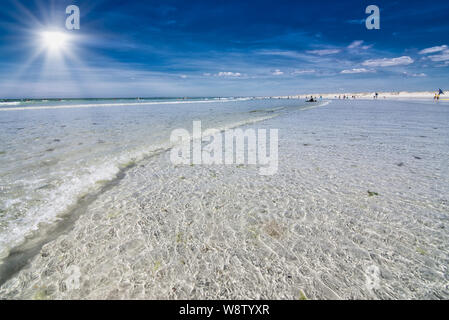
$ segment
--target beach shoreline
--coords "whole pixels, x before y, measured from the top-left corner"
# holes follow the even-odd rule
[[[416,100],[414,99],[423,100],[433,100],[436,93],[438,93],[438,90],[434,91],[414,91],[410,92],[406,91],[383,91],[361,92],[352,92],[344,91],[336,93],[310,93],[297,95],[285,96],[279,96],[279,98],[287,99],[288,98],[303,98],[305,99],[311,96],[318,98],[321,97],[324,99],[334,100],[343,99],[343,95],[344,96],[349,99],[369,100],[373,100],[376,92],[378,93],[378,99],[399,100]],[[446,97],[443,94],[441,97],[442,98]]]

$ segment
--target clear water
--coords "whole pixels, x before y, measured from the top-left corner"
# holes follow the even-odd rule
[[[154,137],[156,127],[164,124],[162,131],[167,133],[179,124],[189,130],[193,117],[216,127],[226,123],[246,123],[251,118],[258,119],[276,116],[241,128],[279,129],[279,171],[273,176],[261,176],[256,165],[172,165],[168,151],[144,158],[124,172],[123,178],[111,187],[101,192],[85,207],[71,228],[44,245],[23,268],[0,285],[0,297],[10,299],[358,299],[449,299],[449,279],[449,104],[429,101],[334,101],[327,105],[278,108],[302,105],[301,101],[254,100],[229,102],[132,107],[146,116],[129,116],[127,109],[105,108],[68,109],[78,115],[68,117],[67,127],[76,125],[75,118],[84,115],[84,139],[77,155],[68,158],[84,160],[98,158],[97,167],[113,163],[117,169],[120,162],[112,161],[129,150],[123,145],[141,141],[143,150],[154,148],[156,139],[144,140],[138,132],[109,133],[98,136],[107,128],[97,129],[100,115]],[[108,155],[96,154],[96,149],[108,143],[95,143],[98,139],[115,138],[120,142],[105,149]],[[151,124],[154,128],[130,124],[128,119]],[[92,139],[91,151],[82,149]]]
[[[192,120],[201,120],[204,127],[218,128],[254,120],[271,114],[269,111],[280,106],[302,106],[304,102],[296,100],[261,99],[257,100],[243,99],[212,99],[137,99],[45,101],[39,100],[24,102],[3,102],[0,106],[0,257],[7,255],[8,249],[19,244],[30,231],[37,229],[40,223],[52,222],[76,203],[79,197],[96,190],[107,181],[113,179],[122,168],[149,155],[154,151],[168,148],[171,131],[176,128],[184,128],[191,130]]]

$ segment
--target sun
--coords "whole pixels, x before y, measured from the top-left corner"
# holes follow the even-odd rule
[[[41,45],[45,48],[51,51],[60,51],[66,48],[69,39],[68,35],[62,32],[54,31],[44,31],[40,33],[41,39]]]

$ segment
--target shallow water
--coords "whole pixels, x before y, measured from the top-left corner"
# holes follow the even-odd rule
[[[98,195],[76,222],[73,229],[44,246],[31,263],[0,288],[0,298],[101,298],[140,298],[199,299],[213,298],[246,299],[319,299],[449,299],[449,293],[449,232],[449,175],[448,164],[449,144],[449,105],[407,101],[334,101],[328,105],[305,110],[284,108],[277,117],[254,124],[249,127],[279,130],[279,172],[272,176],[261,176],[256,165],[173,166],[166,152],[138,161],[115,186]],[[246,114],[261,103],[245,102]],[[266,102],[271,110],[277,102]],[[206,109],[200,119],[209,114]]]
[[[85,100],[12,102],[0,109],[0,259],[5,256],[10,248],[20,244],[31,231],[38,229],[39,224],[51,222],[75,205],[80,197],[98,190],[106,182],[115,178],[120,170],[131,163],[138,161],[158,150],[170,147],[169,139],[171,131],[176,128],[191,128],[193,119],[201,119],[204,127],[211,126],[219,128],[223,126],[246,122],[267,116],[267,110],[278,106],[303,105],[301,100],[255,100],[243,99],[177,100],[173,99],[129,100],[92,100]],[[249,112],[256,109],[262,112]]]

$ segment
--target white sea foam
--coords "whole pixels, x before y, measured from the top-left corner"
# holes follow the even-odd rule
[[[20,105],[20,102],[16,102],[18,101],[14,102],[0,102],[0,106],[11,106]]]
[[[129,107],[134,106],[162,105],[181,104],[187,104],[210,103],[220,103],[242,101],[247,101],[251,99],[221,99],[219,100],[196,100],[188,101],[184,100],[176,101],[163,101],[141,102],[134,103],[128,102],[107,103],[85,104],[69,104],[65,105],[45,106],[30,106],[11,108],[0,108],[0,111],[9,111],[32,110],[59,109],[85,108],[111,107],[121,107],[125,106]]]

